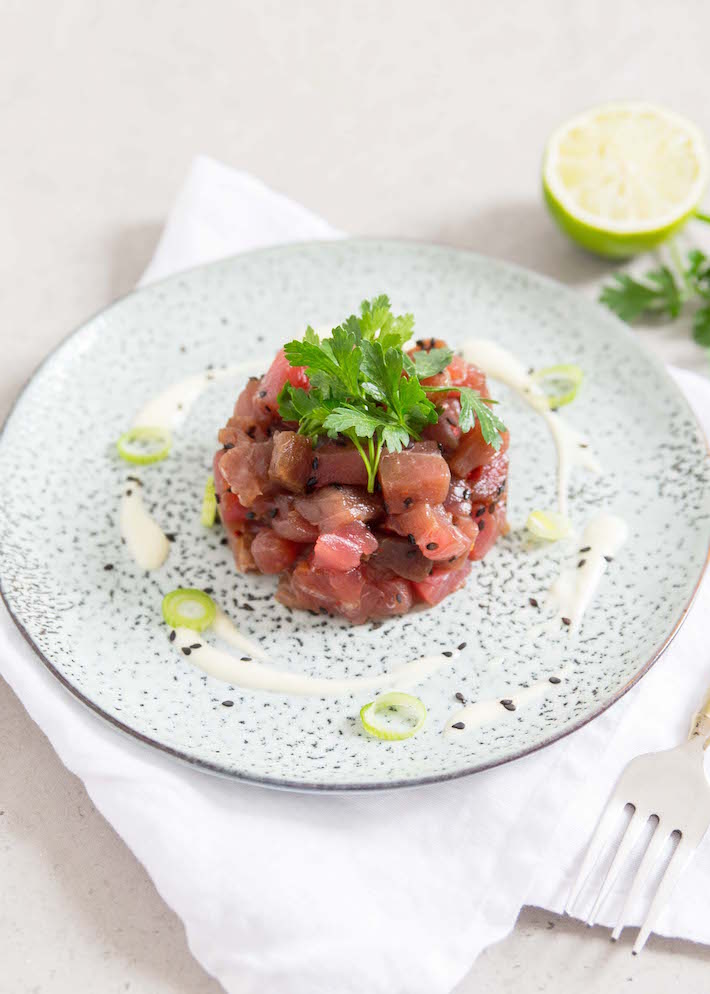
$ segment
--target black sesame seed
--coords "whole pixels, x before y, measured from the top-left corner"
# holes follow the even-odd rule
[[[440,452],[443,454],[444,452],[444,447],[442,443],[440,442],[437,443]]]
[[[605,555],[604,557],[605,561],[609,563],[613,561],[613,557],[608,555]]]
[[[244,656],[245,657],[240,657],[240,661],[251,661],[252,657]]]
[[[246,603],[242,605],[242,609],[246,611],[253,612],[253,608],[250,604]]]
[[[413,502],[413,498],[409,497],[405,497],[403,502],[405,507],[410,507]]]
[[[264,408],[265,412],[270,413],[272,413],[272,408],[268,405],[264,405]]]
[[[246,519],[249,520],[253,520],[257,517],[256,516],[255,512],[249,510],[246,514]]]
[[[463,703],[465,700],[463,693],[459,692],[455,693],[455,698],[459,701]]]
[[[490,515],[494,514],[496,505],[494,504],[496,503],[491,503],[488,507],[488,511]]]
[[[584,559],[579,560],[577,566],[577,568],[581,568],[586,562],[586,559],[582,558]]]
[[[109,563],[105,564],[104,569],[106,571],[110,571],[114,569],[114,565],[112,563]]]
[[[516,706],[510,699],[505,699],[500,702],[506,710],[511,712],[516,710]]]
[[[222,702],[222,706],[227,707],[232,707],[234,703],[232,700],[226,700]]]
[[[457,647],[458,651],[463,651],[466,647],[467,646],[467,642],[461,642]]]
[[[571,619],[567,617],[562,617],[561,620],[564,625],[569,626],[571,625]]]
[[[590,551],[591,551],[591,546],[585,546],[578,551],[581,553],[586,553]]]
[[[478,518],[482,516],[485,512],[485,507],[479,507],[475,513],[475,517]]]
[[[220,544],[224,546],[228,544],[228,539],[225,537],[224,537],[220,540]]]
[[[256,426],[251,426],[247,431],[247,435],[253,440],[255,437],[256,430]]]
[[[262,390],[258,392],[258,396],[261,398],[267,397],[266,396],[268,391]]]
[[[215,500],[218,505],[219,505],[221,501],[221,497],[220,494],[216,493],[215,496]]]
[[[588,444],[586,443],[579,443],[579,447],[584,449],[588,448]]]
[[[204,587],[203,590],[204,593],[209,595],[213,594],[214,590],[215,589],[210,586],[206,587]]]
[[[191,649],[188,647],[184,647],[183,646],[182,651],[188,657],[191,653]]]
[[[397,603],[402,603],[402,595],[399,593],[396,594],[396,599]]]
[[[314,457],[312,461],[312,469],[316,470],[318,469],[319,461],[318,457]]]
[[[503,483],[498,488],[496,496],[500,496],[503,492],[505,488],[505,483]]]
[[[561,683],[561,679],[556,676],[552,676],[549,678],[549,682],[556,685]]]
[[[450,563],[452,563],[456,560],[457,556],[455,555],[451,556],[448,561]]]
[[[465,501],[469,499],[470,494],[470,490],[464,488],[462,495],[462,499]]]
[[[529,603],[532,607],[536,608],[540,605],[538,605],[538,601],[535,597],[530,597],[529,599]]]
[[[275,518],[278,513],[278,509],[277,508],[273,508],[269,510],[268,514],[271,519]]]
[[[416,544],[416,540],[413,534],[411,534],[411,533],[407,535],[407,539],[410,544],[414,545]]]
[[[193,643],[195,644],[191,644],[189,648],[192,650],[198,649],[202,647],[200,643]]]
[[[438,548],[438,544],[434,542],[431,542],[427,543],[426,548],[431,551],[435,550]]]
[[[223,447],[223,449],[228,451],[229,450],[235,447],[233,443],[225,443]]]
[[[134,483],[139,486],[142,486],[142,482],[138,477],[131,475],[126,476],[126,480]]]
[[[130,488],[126,490],[126,496],[129,497],[131,496],[133,491]]]
[[[169,641],[172,642],[175,640],[176,636],[176,631],[172,630],[169,636]]]
[[[462,730],[466,727],[465,726],[464,722],[459,721],[459,722],[454,723],[451,727],[458,730]]]
[[[175,533],[165,533],[166,538],[169,542],[173,542],[177,539]]]
[[[485,521],[481,518],[480,518],[477,523],[478,525],[479,531],[483,531],[485,527]]]
[[[306,487],[315,487],[316,483],[317,483],[317,477],[313,476],[306,481]]]
[[[442,651],[442,655],[448,658],[450,658],[453,656],[453,652],[448,650],[444,651]]]

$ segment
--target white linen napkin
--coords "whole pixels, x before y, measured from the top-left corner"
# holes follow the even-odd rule
[[[361,795],[317,796],[278,792],[219,779],[192,770],[118,733],[68,695],[34,656],[4,612],[0,612],[0,671],[50,740],[65,765],[83,780],[94,803],[146,867],[163,898],[182,917],[193,955],[234,994],[447,994],[465,974],[480,951],[512,929],[521,905],[532,902],[558,911],[603,802],[624,762],[639,752],[674,745],[685,736],[690,716],[710,682],[710,666],[702,624],[710,608],[710,583],[704,583],[690,617],[669,650],[638,686],[597,720],[549,748],[504,767],[455,782],[409,791]],[[200,157],[193,165],[143,282],[220,256],[279,241],[338,237],[323,221],[247,176]],[[706,840],[658,927],[662,933],[710,943],[710,843]],[[706,428],[710,431],[710,385],[692,374],[675,374]]]

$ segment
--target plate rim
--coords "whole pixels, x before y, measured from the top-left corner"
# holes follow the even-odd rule
[[[665,639],[627,682],[606,701],[588,715],[537,743],[514,753],[453,772],[434,774],[410,779],[368,783],[313,783],[285,778],[262,777],[226,770],[205,759],[199,759],[136,730],[107,712],[85,695],[60,672],[33,639],[11,606],[4,588],[2,572],[0,568],[0,598],[20,634],[49,672],[71,696],[118,731],[144,746],[155,749],[189,767],[229,781],[274,789],[305,793],[365,793],[422,787],[457,780],[501,766],[537,752],[577,731],[598,718],[638,683],[665,652],[686,620],[710,563],[710,541],[703,563],[689,598]],[[307,248],[349,244],[381,246],[411,250],[416,247],[464,256],[523,276],[577,301],[585,299],[575,289],[552,278],[523,266],[450,244],[423,239],[357,236],[341,238],[304,240],[265,246],[233,254],[179,270],[144,286],[139,285],[92,314],[64,336],[40,361],[25,380],[14,397],[0,428],[0,447],[10,423],[29,387],[47,364],[86,328],[135,295],[177,282],[182,277],[247,257],[282,253],[289,254]],[[710,441],[692,406],[664,363],[634,335],[630,327],[614,315],[599,309],[607,322],[616,326],[618,333],[625,335],[664,378],[692,418],[705,445],[706,458],[710,458]],[[598,307],[595,301],[586,300],[587,305]]]

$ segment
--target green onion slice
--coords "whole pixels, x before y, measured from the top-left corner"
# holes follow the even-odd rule
[[[164,598],[162,604],[162,613],[165,621],[171,628],[184,627],[201,632],[212,624],[216,616],[216,606],[213,600],[201,590],[180,588],[167,594]]]
[[[563,515],[552,511],[534,511],[529,514],[526,524],[527,529],[536,537],[550,541],[557,541],[567,536],[570,532],[571,528],[569,520]]]
[[[379,739],[387,741],[397,741],[410,738],[420,730],[426,719],[427,714],[425,706],[421,700],[415,696],[399,692],[390,692],[377,697],[374,701],[367,704],[360,710],[360,716],[363,726],[368,733]],[[404,729],[393,728],[383,723],[380,716],[391,709],[405,711],[415,721],[410,726]]]
[[[204,492],[201,514],[201,524],[206,527],[212,527],[215,522],[217,507],[214,478],[211,474],[207,479]]]
[[[140,426],[130,429],[121,435],[116,444],[119,455],[127,462],[140,465],[146,465],[163,460],[168,456],[171,446],[171,435],[167,429],[159,427]]]
[[[573,402],[583,379],[583,371],[579,366],[572,364],[564,364],[547,367],[533,372],[530,376],[531,380],[539,385],[545,394],[548,405],[552,410]]]

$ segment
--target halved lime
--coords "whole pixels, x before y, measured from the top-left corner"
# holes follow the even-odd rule
[[[555,131],[549,140],[543,161],[543,193],[552,215],[562,229],[579,245],[602,256],[621,258],[654,248],[679,229],[697,209],[708,182],[708,152],[702,135],[694,124],[675,114],[651,104],[631,102],[605,105],[588,111],[570,120]]]

